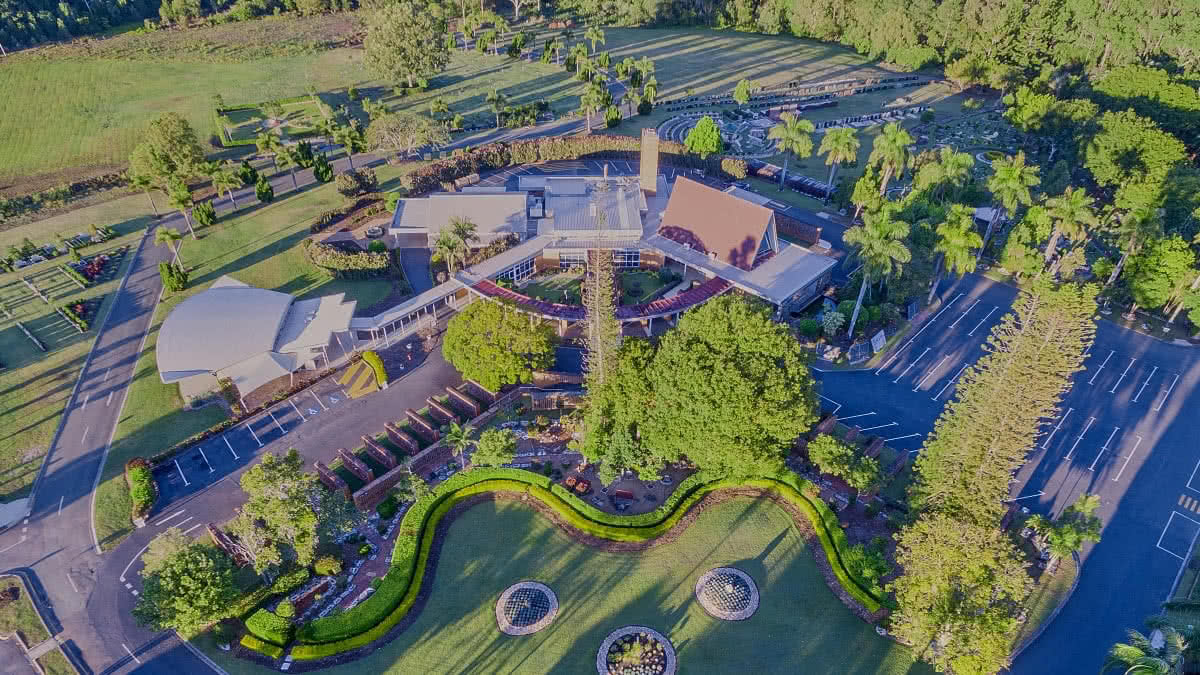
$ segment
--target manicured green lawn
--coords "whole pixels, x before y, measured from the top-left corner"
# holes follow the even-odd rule
[[[640,271],[636,272],[624,272],[619,275],[622,291],[620,301],[622,305],[633,305],[646,302],[664,286],[660,281],[658,275],[651,272]]]
[[[528,296],[550,302],[569,304],[577,304],[581,303],[579,287],[583,275],[577,272],[564,272],[551,275],[541,276],[529,282],[521,291]]]
[[[330,183],[295,194],[281,191],[273,204],[248,207],[232,218],[224,214],[213,227],[199,230],[200,240],[182,239],[181,258],[191,272],[189,288],[179,294],[167,294],[158,307],[135,373],[97,493],[95,519],[97,536],[104,548],[114,547],[131,529],[129,498],[121,475],[124,462],[135,456],[149,457],[225,418],[223,409],[211,405],[191,411],[184,410],[178,385],[162,385],[157,373],[155,350],[158,328],[175,304],[209,287],[218,277],[228,274],[253,286],[290,293],[303,298],[345,292],[347,299],[356,299],[363,308],[387,296],[393,284],[389,280],[339,281],[327,277],[305,260],[299,243],[309,235],[309,226],[316,216],[345,202]],[[412,163],[401,166],[380,166],[376,170],[382,185],[394,184],[399,177],[420,165]]]
[[[0,588],[16,587],[19,595],[18,600],[0,608],[0,634],[7,636],[14,632],[19,631],[30,647],[51,637],[50,636],[27,595],[25,587],[17,577],[7,576],[0,579]]]
[[[299,102],[281,104],[284,111],[281,125],[285,134],[314,128],[319,122],[325,119],[314,101],[307,99]],[[263,124],[267,117],[261,106],[257,108],[230,110],[225,115],[233,124],[231,134],[234,140],[252,139],[261,131],[267,130]]]
[[[1043,574],[1026,605],[1028,619],[1022,626],[1013,643],[1015,647],[1032,635],[1042,623],[1046,621],[1054,610],[1069,592],[1079,572],[1073,557],[1059,561],[1058,568],[1053,576]]]
[[[788,516],[773,504],[738,498],[706,511],[677,541],[636,554],[607,554],[573,542],[529,508],[513,502],[485,503],[472,508],[453,524],[444,543],[429,602],[411,627],[364,659],[327,671],[339,673],[592,673],[599,643],[615,628],[632,624],[649,626],[667,635],[677,650],[681,673],[776,672],[831,673],[929,673],[905,648],[875,634],[874,629],[851,614],[830,591]],[[744,622],[712,620],[694,600],[693,586],[700,575],[716,566],[735,566],[752,575],[763,596],[757,614]],[[495,626],[494,603],[505,587],[522,580],[537,580],[552,587],[561,605],[557,619],[546,629],[528,637],[504,637]],[[269,672],[263,668],[230,657],[203,638],[198,642],[213,659],[233,675]]]

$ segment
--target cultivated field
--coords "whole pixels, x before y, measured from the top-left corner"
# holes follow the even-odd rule
[[[579,674],[593,672],[597,649],[609,631],[630,624],[648,626],[668,636],[678,653],[679,672],[783,672],[804,663],[803,672],[930,674],[930,668],[913,662],[909,650],[875,634],[873,628],[850,613],[828,588],[805,543],[784,511],[766,502],[736,498],[705,511],[676,541],[635,554],[602,553],[574,542],[529,508],[514,502],[484,503],[467,510],[452,526],[443,544],[431,593],[415,624],[366,658],[329,671],[334,673],[499,672]],[[556,592],[560,606],[557,618],[545,630],[526,637],[507,637],[497,630],[493,604],[505,588],[520,580],[537,580]],[[748,573],[760,588],[761,604],[755,615],[743,622],[713,620],[694,599],[693,586],[700,575],[717,566],[734,566]],[[217,650],[206,637],[198,641],[211,658],[233,675],[271,672]]]

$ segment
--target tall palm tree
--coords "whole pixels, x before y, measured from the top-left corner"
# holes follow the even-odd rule
[[[278,156],[278,164],[283,168],[289,169],[294,189],[298,189],[298,182],[295,175],[295,168],[301,164],[301,158],[297,146],[288,146],[282,149]]]
[[[283,151],[283,145],[278,136],[264,131],[259,133],[255,138],[255,144],[259,154],[271,155],[276,174],[279,170],[278,155]]]
[[[1060,237],[1064,235],[1073,241],[1078,242],[1088,236],[1089,230],[1097,225],[1098,221],[1092,206],[1093,199],[1088,197],[1084,189],[1068,187],[1061,196],[1048,199],[1046,205],[1049,214],[1053,220],[1053,228],[1044,253],[1044,259],[1047,264],[1055,254]]]
[[[461,460],[462,453],[471,445],[471,435],[475,429],[472,425],[460,425],[456,422],[451,422],[449,428],[444,437],[444,442],[451,450],[453,455]]]
[[[197,239],[189,217],[188,209],[192,207],[194,203],[190,190],[186,184],[181,181],[177,181],[172,184],[170,191],[168,195],[170,205],[174,208],[180,211],[184,218],[190,233],[194,239]]]
[[[354,153],[363,151],[365,148],[365,138],[362,132],[352,124],[338,127],[334,134],[335,142],[343,146],[346,152],[350,170],[354,170],[353,160],[352,157]]]
[[[975,271],[977,262],[972,251],[982,245],[982,238],[974,229],[973,208],[965,205],[953,204],[945,222],[938,225],[936,229],[938,240],[935,244],[934,249],[938,256],[938,260],[935,264],[935,274],[926,303],[932,303],[941,279],[942,272],[953,273],[960,277],[964,274]]]
[[[595,53],[597,44],[606,44],[604,31],[598,26],[594,25],[587,28],[585,32],[585,40],[591,43],[591,54]]]
[[[655,64],[649,57],[643,56],[635,64],[635,68],[641,75],[643,81],[655,72]]]
[[[589,53],[586,45],[582,43],[577,43],[568,48],[568,55],[573,61],[577,71],[581,63],[589,61]]]
[[[830,198],[833,190],[835,176],[837,169],[841,164],[855,160],[860,146],[855,129],[850,127],[830,129],[826,132],[817,153],[826,155],[826,163],[830,168],[826,200]]]
[[[148,198],[156,219],[160,217],[152,195],[152,190],[158,188],[151,177],[140,174],[131,174],[129,177],[130,184],[135,187],[144,191]]]
[[[588,134],[592,129],[592,114],[602,109],[607,104],[607,90],[602,86],[593,82],[581,97],[580,102],[581,109],[586,115]]]
[[[211,178],[214,189],[219,193],[224,192],[228,195],[234,210],[238,208],[234,194],[235,189],[242,187],[242,181],[232,169],[221,167],[211,173]]]
[[[1122,214],[1118,214],[1110,220],[1108,228],[1113,234],[1121,251],[1121,255],[1105,286],[1109,286],[1117,280],[1129,257],[1138,253],[1145,242],[1162,235],[1163,228],[1162,222],[1156,209],[1138,208]]]
[[[956,197],[969,178],[975,161],[971,153],[957,152],[947,147],[941,147],[938,153],[937,162],[939,169],[938,173],[939,181],[935,192],[938,199],[942,201],[948,187],[954,187],[953,195]]]
[[[155,245],[166,245],[172,252],[174,256],[174,262],[180,265],[180,247],[178,242],[182,239],[182,234],[171,228],[164,226],[160,226],[156,229],[154,241]]]
[[[1038,174],[1039,168],[1035,165],[1026,165],[1024,151],[1019,151],[1015,156],[998,159],[993,162],[994,174],[988,179],[987,186],[993,195],[993,211],[983,238],[985,247],[992,234],[999,215],[1000,206],[1013,218],[1018,207],[1022,205],[1028,206],[1032,204],[1031,188],[1041,183]],[[979,251],[979,256],[983,255],[983,246]]]
[[[497,128],[500,128],[500,114],[504,109],[508,101],[507,96],[496,89],[494,89],[486,95],[486,101],[493,111],[495,115]]]
[[[915,142],[912,136],[898,122],[890,122],[884,126],[881,133],[874,142],[872,151],[868,159],[869,164],[878,164],[883,170],[883,174],[880,189],[880,195],[885,195],[888,182],[893,177],[901,177],[909,162],[910,154],[907,148]]]
[[[1162,626],[1148,637],[1135,630],[1128,630],[1128,642],[1113,645],[1101,669],[1101,673],[1114,669],[1120,669],[1127,674],[1152,675],[1172,675],[1182,672],[1184,660],[1182,656],[1188,646],[1182,635],[1172,626]]]
[[[556,37],[547,42],[546,49],[554,53],[557,65],[562,65],[561,51],[566,47],[565,43],[561,37]]]
[[[776,140],[780,151],[785,154],[785,162],[780,180],[780,186],[785,184],[788,164],[790,157],[805,158],[812,154],[813,146],[811,135],[815,129],[814,124],[809,120],[797,117],[790,112],[783,112],[781,116],[781,122],[772,127],[768,133],[768,138]]]
[[[477,233],[477,225],[469,219],[461,216],[454,216],[450,218],[448,225],[450,232],[462,243],[459,252],[460,263],[465,267],[471,248],[471,244],[479,241],[479,237]]]
[[[864,294],[872,277],[883,278],[900,269],[911,260],[911,254],[905,243],[911,227],[906,222],[892,219],[892,210],[886,207],[878,211],[864,213],[864,225],[851,227],[843,235],[844,242],[857,248],[856,255],[862,263],[862,272],[863,278],[847,335],[852,337],[854,327],[860,312]]]
[[[455,269],[455,261],[460,256],[460,252],[463,245],[462,241],[447,229],[442,229],[438,235],[432,248],[434,253],[447,262],[448,271],[453,276]]]

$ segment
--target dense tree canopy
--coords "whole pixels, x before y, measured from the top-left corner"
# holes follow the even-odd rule
[[[449,62],[449,51],[442,37],[446,31],[446,24],[439,11],[435,11],[427,4],[419,0],[401,0],[380,5],[368,19],[367,34],[364,40],[365,64],[376,76],[391,82],[405,82],[412,88],[418,80],[427,80],[443,70]]]
[[[130,174],[146,177],[162,189],[174,182],[184,181],[201,173],[204,167],[204,154],[194,130],[184,118],[176,113],[165,113],[151,122],[141,136],[142,140],[130,155]]]
[[[494,391],[506,385],[531,382],[533,371],[548,368],[553,361],[553,330],[546,322],[534,319],[520,310],[489,301],[477,301],[455,315],[449,322],[443,344],[443,356],[466,378],[471,379]]]
[[[154,563],[151,573],[144,576],[142,592],[132,613],[140,624],[157,630],[194,631],[225,615],[237,595],[234,583],[234,570],[232,562],[226,554],[211,546],[193,542]]]

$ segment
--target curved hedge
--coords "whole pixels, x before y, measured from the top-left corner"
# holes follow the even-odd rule
[[[714,477],[701,472],[688,477],[655,511],[634,516],[620,516],[601,512],[544,477],[519,469],[489,468],[458,474],[438,487],[433,494],[415,503],[405,514],[392,556],[390,571],[384,577],[375,594],[353,609],[335,616],[313,620],[296,631],[299,643],[291,652],[295,660],[313,660],[362,647],[385,636],[411,609],[419,595],[438,523],[454,506],[476,495],[498,491],[527,493],[555,511],[572,526],[589,535],[617,541],[648,541],[672,529],[693,505],[709,493],[726,488],[751,487],[761,489],[794,505],[809,518],[836,577],[848,594],[872,612],[879,610],[882,601],[868,590],[868,584],[856,578],[843,564],[841,552],[850,546],[833,512],[821,500],[811,500],[803,493],[809,482],[790,472],[755,478]]]
[[[247,633],[241,639],[240,644],[246,648],[264,655],[272,659],[278,659],[282,657],[285,651],[283,647],[263,641],[251,634]]]

